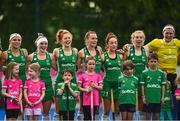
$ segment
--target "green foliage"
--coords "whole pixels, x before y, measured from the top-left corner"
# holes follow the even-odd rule
[[[55,47],[59,47],[55,43],[56,39],[55,35],[59,28],[65,28],[71,31],[73,35],[73,46],[81,49],[84,45],[84,36],[87,31],[92,30],[96,31],[98,35],[99,41],[99,45],[104,46],[104,38],[108,32],[113,32],[118,35],[120,47],[126,43],[130,43],[130,36],[132,32],[138,29],[145,31],[146,37],[146,43],[155,38],[162,38],[162,29],[164,25],[169,24],[173,24],[176,28],[176,33],[177,39],[180,32],[179,30],[180,26],[179,22],[180,18],[180,14],[178,12],[180,8],[179,6],[180,0],[108,0],[43,0],[1,0],[0,3],[0,37],[2,41],[2,46],[3,50],[7,50],[8,44],[9,34],[16,32],[21,34],[23,39],[22,47],[27,48],[30,53],[35,50],[34,42],[37,36],[37,32],[42,32],[48,38],[49,42],[49,51],[52,51]]]

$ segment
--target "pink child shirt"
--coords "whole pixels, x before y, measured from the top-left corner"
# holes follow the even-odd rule
[[[78,77],[78,84],[81,84],[83,88],[89,87],[92,81],[93,82],[97,84],[102,84],[102,80],[101,75],[100,75],[96,73],[92,74],[84,73]],[[83,106],[89,106],[90,104],[91,96],[91,92],[88,93],[84,92],[83,93]],[[95,88],[93,90],[93,105],[98,106],[99,104],[99,90]]]
[[[36,82],[33,82],[32,79],[30,79],[26,81],[24,87],[24,89],[27,89],[27,94],[28,100],[32,103],[34,103],[39,100],[42,94],[42,91],[46,89],[45,87],[45,83],[44,82],[40,80]],[[27,108],[40,108],[42,107],[42,103],[37,103],[39,104],[35,105],[32,107],[27,104],[26,107]]]
[[[176,96],[180,96],[180,88],[178,88],[177,90],[176,88],[174,95]]]
[[[4,80],[3,83],[2,88],[7,90],[7,93],[15,97],[15,98],[19,98],[20,94],[20,89],[23,88],[22,81],[23,80],[17,79],[16,81],[8,80]],[[10,98],[6,98],[6,105],[7,109],[20,109],[20,104],[17,103],[17,101],[13,100]]]

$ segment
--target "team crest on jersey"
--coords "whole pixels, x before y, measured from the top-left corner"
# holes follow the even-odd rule
[[[149,83],[152,78],[149,76],[147,76],[147,83],[148,81]]]
[[[131,86],[135,86],[134,82],[131,82]]]
[[[157,80],[160,82],[161,82],[161,75],[160,77],[159,75]]]
[[[25,61],[25,59],[23,55],[21,57],[22,62],[23,61]]]
[[[76,63],[75,57],[72,57],[72,62],[75,63]]]
[[[50,65],[50,61],[48,60],[46,60],[47,65]]]
[[[130,56],[133,56],[135,54],[131,53]]]

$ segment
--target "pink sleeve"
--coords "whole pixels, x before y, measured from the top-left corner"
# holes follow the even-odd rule
[[[41,82],[41,88],[43,91],[46,90],[45,84],[42,80]]]
[[[98,83],[101,84],[102,84],[102,77],[99,73],[97,76],[98,76]]]
[[[82,84],[83,79],[83,75],[80,75],[78,78],[78,84]]]
[[[20,88],[23,88],[23,85],[22,80],[19,80],[20,86]]]
[[[24,89],[27,89],[28,87],[28,80],[27,80],[24,85]]]
[[[104,73],[101,69],[100,74],[102,79],[103,79],[105,74]]]
[[[9,80],[4,80],[2,86],[3,89],[7,89],[8,81]]]
[[[180,96],[180,89],[176,89],[174,95],[176,96]]]

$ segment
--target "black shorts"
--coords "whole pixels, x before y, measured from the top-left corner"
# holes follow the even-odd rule
[[[161,104],[159,103],[148,103],[150,104],[145,104],[144,106],[144,110],[145,112],[154,113],[160,113],[161,108]]]
[[[133,112],[131,113],[135,112],[135,105],[131,104],[120,104],[119,107],[120,112]]]
[[[17,119],[20,112],[20,109],[6,109],[6,118],[16,118]]]
[[[74,120],[74,115],[75,111],[73,110],[71,111],[69,111],[69,118],[68,115],[68,111],[59,111],[59,115],[62,116],[63,120]]]

